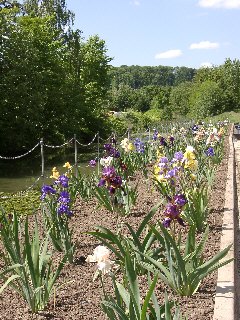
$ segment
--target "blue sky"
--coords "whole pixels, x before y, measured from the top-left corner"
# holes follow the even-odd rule
[[[240,59],[240,0],[67,0],[67,7],[75,13],[75,28],[82,30],[84,39],[96,34],[105,41],[108,55],[113,58],[111,64],[115,66],[127,65],[154,66],[158,65],[173,66],[183,66],[196,68],[213,65],[217,66],[223,64],[226,58],[235,59]]]

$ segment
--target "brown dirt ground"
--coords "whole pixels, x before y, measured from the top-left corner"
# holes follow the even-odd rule
[[[10,288],[7,288],[0,297],[0,319],[5,320],[28,320],[32,319],[37,320],[52,319],[56,320],[91,319],[96,319],[101,320],[106,319],[100,307],[100,303],[103,297],[99,279],[93,281],[93,277],[95,270],[95,265],[84,262],[88,254],[92,254],[93,250],[99,243],[96,239],[83,233],[87,231],[93,231],[96,225],[102,225],[114,230],[116,219],[114,216],[104,209],[97,209],[95,200],[94,199],[87,202],[80,199],[76,204],[76,213],[71,222],[74,229],[74,237],[77,244],[75,263],[71,265],[66,264],[58,282],[66,284],[56,291],[56,302],[54,307],[53,299],[50,300],[48,307],[45,311],[32,315],[22,298]],[[228,150],[228,137],[225,140],[225,156],[217,172],[212,190],[209,208],[209,219],[210,231],[204,257],[211,257],[219,250],[224,202],[227,170]],[[201,285],[197,293],[191,297],[176,297],[171,290],[167,289],[170,298],[179,301],[181,312],[187,315],[189,320],[209,320],[213,318],[215,290],[217,277],[217,272],[214,272],[203,280]],[[140,223],[144,216],[159,200],[159,194],[155,191],[149,188],[149,182],[138,177],[140,182],[138,202],[134,210],[133,214],[125,219],[127,221],[134,226]],[[160,281],[157,288],[157,294],[160,300],[163,301],[163,291],[166,289]],[[111,290],[111,284],[106,277],[106,286]],[[155,219],[162,219],[160,212],[155,215]]]

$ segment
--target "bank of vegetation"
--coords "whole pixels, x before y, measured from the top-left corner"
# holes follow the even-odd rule
[[[85,39],[82,31],[74,29],[74,13],[69,11],[65,0],[28,0],[20,1],[11,0],[1,2],[0,16],[2,47],[0,61],[1,78],[0,87],[0,154],[5,156],[17,154],[25,149],[27,150],[43,137],[46,143],[55,145],[66,141],[76,133],[82,142],[89,142],[97,131],[101,136],[108,135],[111,131],[123,132],[128,128],[132,129],[154,127],[160,121],[167,121],[208,117],[217,116],[224,112],[238,111],[240,103],[240,61],[226,58],[223,65],[197,69],[184,67],[148,66],[129,66],[113,67],[113,60],[108,54],[105,41],[96,35]]]

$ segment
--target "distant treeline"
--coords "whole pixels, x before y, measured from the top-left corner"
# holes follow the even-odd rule
[[[145,86],[176,86],[183,82],[188,81],[192,81],[197,71],[197,70],[192,68],[182,67],[156,66],[128,66],[124,65],[119,67],[112,67],[109,74],[111,78],[111,84],[113,88],[118,88],[122,85],[127,85],[134,89],[138,89]]]
[[[158,121],[190,118],[195,120],[211,116],[217,115],[223,112],[239,109],[240,105],[240,60],[235,60],[227,59],[223,65],[206,68],[195,69],[184,67],[172,67],[158,66],[152,67],[130,66],[124,66],[111,68],[109,72],[111,80],[111,87],[108,92],[109,98],[108,105],[111,110],[120,112],[125,111],[126,119],[122,119],[122,124],[128,119],[135,119],[135,125],[156,123]],[[119,119],[115,121],[120,127]]]

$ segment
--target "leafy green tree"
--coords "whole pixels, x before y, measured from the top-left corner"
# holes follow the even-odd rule
[[[198,119],[202,119],[209,116],[213,116],[222,113],[225,108],[225,100],[221,88],[218,83],[210,80],[201,83],[194,86],[190,96],[190,103],[191,107],[190,114],[194,117]]]
[[[133,89],[128,85],[121,84],[118,89],[116,88],[112,88],[109,92],[110,99],[109,102],[109,108],[110,110],[119,111],[126,111],[127,109],[134,108],[136,97],[136,91]]]
[[[183,82],[177,86],[172,88],[169,99],[169,103],[175,115],[186,115],[189,111],[190,103],[189,101],[191,92],[192,84],[191,82]]]
[[[155,95],[151,102],[151,108],[156,109],[163,109],[169,106],[169,100],[171,91],[171,87],[167,86],[168,87],[159,87],[159,89],[157,95]]]
[[[60,41],[56,40],[56,30],[52,28],[52,22],[50,17],[42,18],[31,18],[27,16],[17,18],[17,24],[12,24],[4,49],[2,65],[3,76],[1,80],[1,118],[4,123],[1,127],[0,131],[0,135],[5,143],[3,147],[7,149],[11,152],[24,146],[28,147],[35,141],[41,137],[56,137],[58,131],[57,127],[64,115],[63,97],[64,93],[62,89],[65,77],[65,67],[62,61],[62,56],[63,52]],[[14,143],[10,140],[14,139]]]
[[[52,1],[46,2],[28,0],[20,7],[13,5],[5,7],[0,10],[1,26],[0,30],[3,50],[0,59],[1,80],[0,85],[0,148],[5,151],[0,154],[14,154],[23,149],[23,145],[28,149],[42,137],[48,142],[57,144],[71,137],[73,133],[81,134],[85,137],[90,133],[105,129],[104,122],[104,115],[106,103],[106,95],[108,87],[108,71],[110,58],[106,55],[107,50],[104,41],[97,36],[91,37],[86,41],[82,40],[80,30],[73,31],[70,27],[64,30],[70,22],[69,12],[65,10],[65,1]]]

